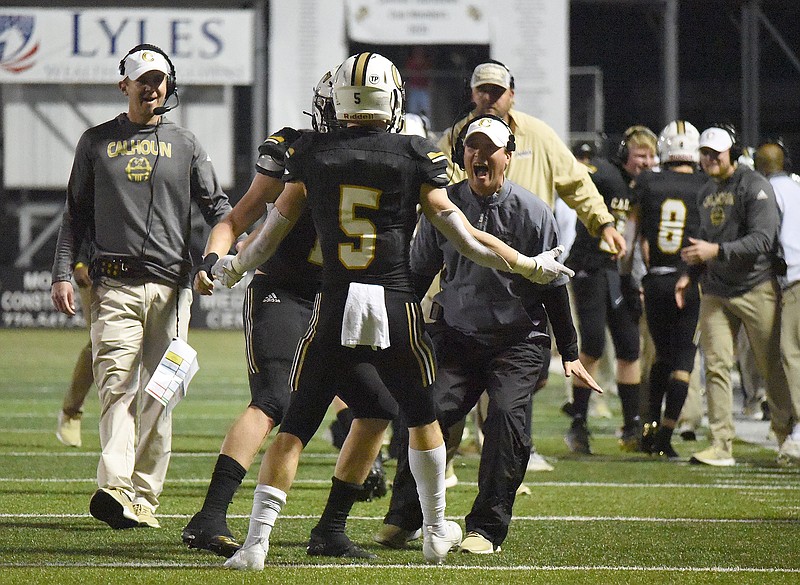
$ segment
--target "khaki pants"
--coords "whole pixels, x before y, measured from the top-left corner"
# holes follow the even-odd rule
[[[172,433],[171,416],[165,416],[162,404],[148,394],[144,390],[170,342],[177,335],[187,340],[191,300],[191,290],[157,283],[134,285],[102,277],[93,287],[91,335],[93,351],[93,369],[100,400],[100,431],[101,455],[97,471],[97,482],[100,487],[119,488],[125,491],[135,503],[145,503],[155,510],[164,482],[170,457]]]
[[[780,443],[791,431],[791,404],[789,390],[785,374],[776,359],[780,351],[780,318],[778,288],[774,280],[762,283],[740,296],[728,298],[706,294],[702,294],[699,321],[700,341],[705,359],[708,413],[712,444],[728,454],[732,454],[732,442],[735,437],[735,429],[733,419],[733,402],[730,371],[734,361],[734,344],[740,326],[744,326],[754,354],[756,368],[765,380],[767,398],[772,416],[772,427]]]
[[[79,354],[74,367],[69,388],[65,394],[62,406],[62,410],[72,417],[81,412],[86,397],[94,381],[92,369],[92,355],[91,340],[89,340]],[[92,290],[90,286],[82,287],[77,287],[81,302],[81,308],[88,328],[91,322],[91,308]]]
[[[781,329],[781,336],[780,343],[782,363],[790,388],[792,408],[792,420],[795,425],[800,424],[800,282],[796,282],[782,292]]]

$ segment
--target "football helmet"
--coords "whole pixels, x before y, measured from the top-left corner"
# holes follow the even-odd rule
[[[699,163],[699,132],[691,123],[681,120],[677,120],[669,123],[661,132],[658,139],[657,147],[659,158],[662,163],[671,162],[684,162]]]
[[[370,52],[364,52],[349,57],[338,68],[333,79],[333,100],[337,120],[345,122],[355,122],[373,120],[382,120],[387,122],[387,132],[401,132],[403,125],[405,97],[403,83],[399,72],[391,61],[379,54]]]
[[[318,82],[314,89],[311,112],[312,122],[312,128],[317,132],[324,133],[334,129],[339,126],[333,105],[332,92],[332,84],[333,74],[331,71],[327,71]]]

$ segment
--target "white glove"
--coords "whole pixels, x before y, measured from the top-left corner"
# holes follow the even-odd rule
[[[512,271],[523,276],[527,279],[535,283],[542,284],[546,284],[550,282],[563,274],[570,276],[574,276],[574,272],[554,259],[562,254],[565,249],[562,244],[553,249],[542,253],[534,257],[530,257],[519,254],[516,264],[512,267]]]
[[[246,273],[242,268],[236,255],[226,255],[219,259],[214,265],[211,270],[212,276],[223,284],[226,288],[232,288],[243,278]]]

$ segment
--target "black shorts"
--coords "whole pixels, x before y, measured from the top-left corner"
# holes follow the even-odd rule
[[[573,277],[571,284],[578,319],[581,352],[598,360],[603,354],[605,342],[605,328],[608,324],[614,346],[616,358],[626,361],[634,361],[639,358],[640,346],[639,327],[621,296],[621,291],[611,296],[607,270],[599,270],[592,273],[580,273]]]
[[[300,338],[307,330],[313,307],[312,301],[275,286],[265,275],[255,274],[247,290],[243,306],[243,319],[246,345],[245,349],[251,395],[251,406],[258,408],[274,420],[276,425],[281,423],[289,403],[290,392],[289,379],[293,358]]]
[[[348,404],[356,418],[375,418],[391,420],[397,416],[399,406],[409,427],[421,426],[436,421],[432,387],[436,371],[432,344],[424,328],[421,308],[414,294],[385,290],[391,347],[380,350],[361,346],[350,348],[341,345],[341,325],[347,290],[339,289],[318,294],[309,328],[298,346],[291,376],[292,393],[290,404],[281,429],[298,437],[305,446],[317,430],[333,397],[337,394]]]
[[[698,320],[700,302],[697,285],[693,283],[685,296],[686,305],[683,310],[677,308],[674,294],[675,284],[679,277],[677,273],[660,275],[647,274],[642,281],[645,298],[645,311],[648,325],[656,352],[656,361],[662,362],[669,367],[669,371],[677,370],[691,372],[693,368],[696,350],[694,338]]]

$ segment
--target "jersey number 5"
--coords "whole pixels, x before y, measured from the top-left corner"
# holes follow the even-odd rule
[[[348,242],[339,244],[338,249],[340,262],[349,270],[366,269],[374,259],[377,234],[377,228],[370,220],[356,217],[356,207],[363,207],[378,210],[381,191],[357,186],[341,185],[340,192],[339,221],[342,231],[348,236],[359,240],[357,244]]]

